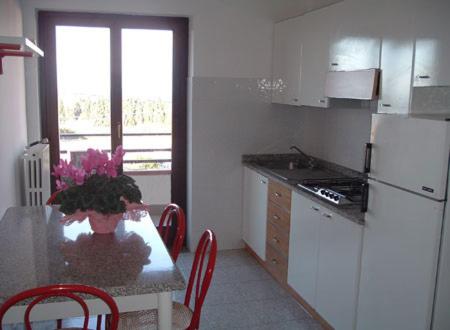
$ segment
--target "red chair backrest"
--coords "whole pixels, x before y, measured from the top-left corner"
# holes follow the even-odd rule
[[[185,214],[181,207],[173,203],[166,206],[161,216],[160,221],[158,227],[158,231],[164,242],[168,247],[172,242],[172,247],[170,253],[175,263],[181,250],[185,236],[186,226]],[[174,216],[175,218],[177,227],[173,238],[172,232],[173,234],[172,226],[174,226]]]
[[[195,285],[195,294],[194,298],[195,300],[193,316],[190,325],[188,329],[199,329],[201,309],[211,282],[216,260],[217,250],[217,243],[215,235],[211,230],[206,230],[201,237],[196,250],[188,285],[185,298],[184,305],[189,307],[192,293]],[[208,260],[205,269],[204,266],[206,257]]]
[[[0,308],[0,330],[2,329],[2,323],[4,316],[8,309],[24,299],[34,298],[28,305],[25,311],[24,317],[25,329],[30,330],[31,326],[29,318],[32,308],[40,302],[51,297],[61,296],[70,298],[76,301],[81,307],[83,309],[84,317],[83,329],[87,329],[89,320],[89,311],[87,306],[83,299],[76,294],[88,294],[101,299],[109,306],[111,313],[111,329],[114,330],[118,329],[119,313],[118,308],[115,302],[111,296],[105,292],[97,288],[83,285],[65,285],[63,284],[36,288],[24,291],[6,300]]]
[[[46,205],[53,205],[55,201],[57,196],[60,192],[61,191],[55,191],[49,198],[46,203]]]

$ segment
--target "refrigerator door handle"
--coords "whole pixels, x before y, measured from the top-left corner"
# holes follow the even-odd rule
[[[363,213],[367,212],[368,209],[369,185],[368,183],[363,183],[362,186],[362,191],[361,208],[361,212]]]
[[[372,147],[372,143],[366,143],[365,150],[365,154],[364,169],[364,173],[370,173],[371,165]]]

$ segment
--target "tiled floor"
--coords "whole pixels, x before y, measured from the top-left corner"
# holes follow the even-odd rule
[[[200,329],[209,330],[234,329],[257,330],[321,330],[319,323],[311,318],[307,312],[292,298],[277,283],[245,250],[228,250],[218,252],[215,270],[211,286],[208,292],[203,308]],[[193,257],[193,253],[182,253],[179,257],[177,264],[187,279],[189,275]],[[32,329],[47,330],[55,328],[55,322],[41,322]],[[82,320],[71,319],[63,321],[65,327],[82,325]],[[184,292],[176,292],[174,299],[180,302],[184,302]],[[6,327],[5,330],[14,330],[23,329],[22,326]],[[95,330],[95,318],[90,321],[90,328]]]
[[[319,323],[311,318],[307,312],[292,298],[277,283],[245,250],[218,251],[216,266],[212,282],[202,312],[202,317],[200,325],[200,329],[240,329],[283,330],[287,329],[298,330],[321,330]],[[179,256],[177,264],[188,279],[193,257],[192,253],[184,253]],[[176,300],[183,301],[185,292],[178,292],[175,296]]]

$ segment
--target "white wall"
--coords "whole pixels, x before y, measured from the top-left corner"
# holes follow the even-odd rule
[[[144,203],[152,205],[167,205],[171,200],[171,179],[170,175],[133,175],[132,177],[136,182],[140,189],[142,194],[142,199]]]
[[[21,204],[20,175],[18,158],[23,150],[27,142],[25,98],[24,68],[23,59],[16,57],[5,57],[3,60],[3,67],[4,73],[0,77],[0,171],[1,175],[0,190],[0,216],[2,216],[7,207]],[[22,36],[22,16],[20,7],[17,0],[2,0],[0,3],[0,36]]]
[[[296,144],[305,152],[319,158],[359,171],[363,171],[365,143],[370,142],[371,116],[376,110],[369,106],[347,107],[337,106],[329,109],[323,109],[308,107],[303,107],[299,109],[299,116],[297,123],[297,129],[294,133],[294,139]],[[274,105],[275,108],[287,108],[279,105]]]

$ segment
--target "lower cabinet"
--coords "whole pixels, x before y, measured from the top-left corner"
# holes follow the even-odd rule
[[[243,212],[243,239],[254,252],[263,260],[265,260],[266,252],[266,228],[267,210],[268,188],[268,179],[264,176],[248,168],[244,167]]]
[[[347,330],[355,328],[356,314],[356,308],[358,289],[363,227],[350,221],[305,197],[297,193],[292,193],[291,224],[289,250],[288,284],[336,330]]]

